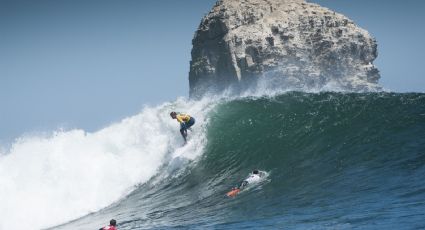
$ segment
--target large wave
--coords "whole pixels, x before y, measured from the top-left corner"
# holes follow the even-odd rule
[[[64,131],[60,129],[49,135],[44,134],[24,136],[16,140],[8,150],[4,150],[0,157],[0,215],[5,221],[0,221],[0,229],[38,229],[60,224],[103,208],[123,197],[134,189],[136,185],[146,182],[164,165],[184,159],[192,159],[201,154],[205,142],[203,128],[207,122],[205,115],[211,104],[205,101],[187,102],[182,98],[173,103],[168,103],[155,107],[146,107],[139,114],[125,119],[96,132],[90,133],[80,129]],[[182,139],[179,135],[177,122],[170,119],[169,114],[171,110],[183,111],[192,114],[196,114],[197,123],[196,127],[191,135],[192,139],[188,145],[182,147]]]
[[[197,160],[177,171],[168,166],[145,183],[140,185],[128,196],[105,209],[56,228],[61,229],[94,229],[113,217],[119,220],[119,229],[165,229],[198,228],[239,229],[243,228],[300,229],[402,228],[425,228],[421,220],[424,214],[425,184],[421,178],[425,171],[425,96],[421,94],[373,93],[312,93],[289,92],[271,97],[251,97],[217,101],[205,115],[204,144]],[[233,200],[223,195],[232,187],[238,184],[254,168],[269,172],[268,182],[242,193]],[[180,148],[180,153],[193,151]]]
[[[246,228],[361,228],[366,226],[395,227],[411,226],[422,227],[418,218],[423,217],[425,184],[420,179],[425,171],[425,98],[423,94],[321,92],[315,93],[287,92],[267,96],[261,95],[245,97],[211,97],[198,101],[186,101],[182,99],[155,107],[144,108],[141,113],[94,133],[87,133],[81,130],[59,131],[48,137],[36,136],[21,138],[0,159],[0,181],[5,185],[0,188],[1,215],[9,221],[1,223],[0,229],[34,229],[51,226],[84,216],[54,229],[96,229],[112,218],[117,218],[120,229],[183,228],[197,227],[231,229]],[[234,199],[225,198],[224,193],[237,184],[254,168],[267,171],[269,182],[245,192]],[[189,144],[183,147],[177,123],[168,116],[171,110],[184,111],[195,116],[197,121],[190,136]]]

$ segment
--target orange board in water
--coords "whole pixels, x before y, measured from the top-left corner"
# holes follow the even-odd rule
[[[227,193],[225,194],[229,197],[235,197],[240,191],[240,189],[235,188],[233,189]]]

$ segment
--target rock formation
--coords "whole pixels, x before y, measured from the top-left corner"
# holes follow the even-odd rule
[[[367,31],[358,27],[348,18],[316,4],[308,3],[303,0],[220,0],[202,20],[193,40],[192,59],[190,65],[189,81],[191,97],[201,96],[209,91],[221,91],[230,86],[241,89],[258,84],[258,79],[265,79],[268,87],[277,88],[320,88],[330,84],[349,90],[362,91],[380,88],[377,84],[379,77],[379,72],[372,63],[377,56],[377,47],[376,42]]]

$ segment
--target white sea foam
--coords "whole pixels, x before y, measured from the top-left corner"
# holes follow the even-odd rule
[[[183,159],[192,160],[201,154],[205,145],[205,127],[207,123],[206,114],[208,110],[212,105],[210,101],[204,100],[193,102],[181,98],[173,103],[166,103],[157,107],[146,107],[141,113],[123,120],[96,132],[89,133],[79,129],[64,131],[57,131],[48,136],[29,136],[20,138],[14,142],[9,150],[4,150],[0,158],[0,215],[4,221],[0,221],[0,229],[37,229],[54,226],[98,210],[109,205],[127,194],[134,189],[136,185],[147,181],[159,171],[166,162],[175,159]],[[170,119],[169,114],[171,110],[186,112],[193,115],[197,121],[190,136],[189,143],[182,147],[183,141],[178,131],[179,127],[175,120]]]

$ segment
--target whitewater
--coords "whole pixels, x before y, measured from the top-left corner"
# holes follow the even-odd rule
[[[0,222],[0,229],[97,229],[113,218],[117,219],[119,229],[179,229],[183,228],[222,229],[257,228],[322,229],[355,229],[382,228],[415,229],[425,227],[421,222],[425,214],[425,183],[420,179],[425,171],[425,94],[404,94],[385,92],[358,93],[312,90],[305,92],[290,91],[270,92],[261,90],[240,96],[208,96],[196,101],[182,98],[153,107],[145,107],[139,114],[129,117],[95,132],[80,130],[58,130],[49,134],[22,136],[1,153],[0,162],[0,214],[6,221]],[[253,168],[267,172],[267,182],[253,187],[230,200],[223,195],[248,175]],[[169,117],[169,111],[185,112],[196,117],[196,123],[189,132],[189,143],[183,146],[178,123]]]
[[[209,95],[200,100],[188,100],[182,97],[173,102],[167,102],[155,107],[146,107],[138,114],[127,118],[95,132],[87,132],[81,129],[64,130],[61,128],[50,133],[26,134],[16,139],[10,147],[1,146],[0,151],[0,202],[2,206],[0,213],[8,221],[0,223],[0,229],[40,229],[54,226],[100,210],[120,200],[154,176],[161,174],[160,180],[178,174],[178,170],[186,166],[202,154],[206,142],[206,127],[208,123],[208,113],[218,103],[242,97],[256,97],[277,95],[278,91],[269,91],[259,92],[265,88],[257,87],[256,91],[246,91],[243,95],[237,96],[230,89],[220,95]],[[169,117],[169,111],[180,111],[190,114],[196,114],[196,126],[189,132],[190,138],[187,145],[183,146],[181,137],[178,131],[179,125]]]
[[[93,133],[79,129],[54,131],[50,134],[46,134],[23,136],[17,139],[8,150],[3,150],[0,156],[0,201],[1,205],[0,214],[6,221],[0,222],[0,229],[39,229],[54,226],[99,210],[126,196],[139,185],[147,181],[161,169],[167,165],[171,167],[180,167],[183,163],[194,159],[201,154],[205,140],[204,129],[207,122],[206,114],[211,107],[208,101],[187,102],[183,97],[172,103],[165,103],[156,107],[146,107],[139,114],[129,117]],[[197,123],[195,128],[190,133],[191,139],[187,145],[182,148],[182,139],[178,131],[179,126],[176,121],[170,119],[169,114],[172,110],[196,114]]]

